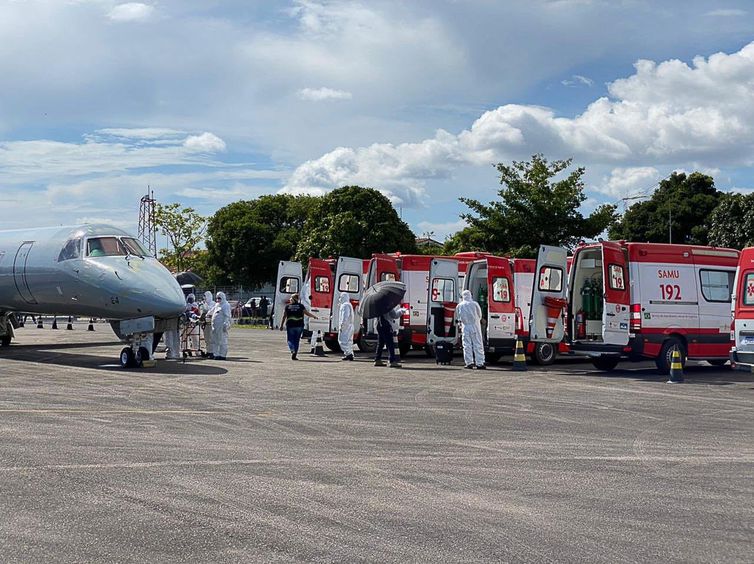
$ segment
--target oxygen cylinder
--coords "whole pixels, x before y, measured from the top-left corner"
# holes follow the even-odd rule
[[[582,296],[582,309],[585,319],[591,319],[592,311],[591,283],[589,279],[586,279],[580,291],[580,295]]]
[[[586,339],[586,317],[583,309],[578,311],[575,317],[576,327],[576,339]]]

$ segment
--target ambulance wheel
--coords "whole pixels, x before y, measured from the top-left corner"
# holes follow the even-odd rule
[[[361,352],[370,353],[375,352],[376,348],[376,344],[367,342],[362,336],[357,343],[357,347]]]
[[[537,343],[531,355],[531,360],[535,365],[546,366],[553,364],[557,354],[555,346],[550,343]]]
[[[425,345],[424,349],[426,357],[429,358],[435,358],[435,351],[433,346],[431,345]]]
[[[713,366],[720,367],[725,366],[728,361],[728,359],[710,359],[712,360],[707,360],[708,363]]]
[[[672,360],[672,351],[676,346],[680,352],[682,366],[685,367],[686,361],[686,352],[683,343],[678,338],[672,337],[665,341],[658,356],[655,361],[659,375],[666,375],[670,373],[670,371]]]
[[[133,351],[130,347],[126,347],[121,350],[120,356],[120,364],[122,368],[132,368],[136,367],[136,359]]]
[[[499,362],[500,358],[502,357],[502,353],[494,352],[486,352],[485,355],[485,359],[486,363],[495,363]]]
[[[410,343],[399,343],[399,348],[400,356],[403,357],[407,355],[411,350],[411,348],[412,348]]]
[[[7,347],[10,345],[11,341],[11,337],[8,335],[9,336],[4,336],[1,338],[0,339],[0,343],[3,347]]]
[[[620,358],[616,356],[599,356],[591,359],[593,365],[599,370],[606,371],[610,371],[614,370],[619,362]]]
[[[336,340],[329,339],[325,339],[324,342],[325,346],[330,350],[334,352],[341,352],[341,348],[338,341]]]

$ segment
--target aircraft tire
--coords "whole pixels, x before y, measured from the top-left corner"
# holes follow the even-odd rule
[[[137,366],[140,367],[143,365],[144,360],[149,360],[150,355],[148,350],[144,347],[139,347],[138,352],[137,350],[135,361]]]
[[[120,356],[120,363],[122,368],[133,368],[137,365],[135,356],[133,351],[130,347],[126,347],[121,350]]]

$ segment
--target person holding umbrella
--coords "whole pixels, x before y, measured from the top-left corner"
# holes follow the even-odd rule
[[[400,368],[401,364],[397,360],[393,339],[393,320],[399,318],[405,311],[398,307],[405,294],[406,288],[405,283],[394,281],[382,281],[371,286],[365,291],[359,306],[362,318],[367,319],[377,318],[377,324],[378,342],[374,366],[385,366],[382,357],[383,347],[387,347],[389,364],[390,368]]]
[[[300,341],[304,328],[304,315],[313,319],[317,319],[316,315],[311,314],[300,301],[299,294],[295,293],[290,297],[290,302],[286,307],[281,322],[280,331],[287,329],[287,341],[289,349],[291,353],[291,360],[297,360],[297,354],[299,349]]]

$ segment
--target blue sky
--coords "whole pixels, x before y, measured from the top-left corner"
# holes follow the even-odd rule
[[[537,0],[517,1],[468,0],[274,1],[169,0],[130,2],[110,0],[0,0],[0,195],[4,228],[104,220],[134,230],[141,196],[150,184],[161,203],[179,201],[208,215],[229,202],[275,192],[320,193],[345,184],[371,185],[389,196],[417,234],[432,231],[439,240],[461,227],[459,195],[491,201],[499,188],[493,163],[525,159],[540,151],[551,159],[574,157],[574,164],[586,167],[587,211],[599,203],[651,192],[658,181],[674,170],[700,170],[713,174],[719,189],[747,191],[754,187],[754,8],[746,1]]]

